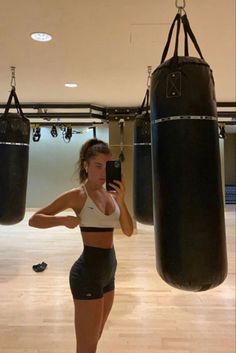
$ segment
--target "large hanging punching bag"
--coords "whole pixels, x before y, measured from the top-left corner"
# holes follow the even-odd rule
[[[163,53],[161,63],[152,74],[151,87],[152,152],[153,173],[154,177],[154,216],[156,247],[156,258],[157,270],[162,278],[171,285],[184,290],[195,291],[203,291],[217,286],[225,279],[227,272],[227,263],[223,195],[222,190],[216,102],[214,88],[214,82],[211,69],[203,58],[195,37],[190,27],[186,14],[182,16],[180,11],[176,16],[171,26],[166,46]],[[185,56],[178,56],[178,41],[182,22],[185,34]],[[165,61],[175,23],[177,26],[175,48],[173,57]],[[190,57],[188,53],[188,37],[192,41],[201,58]]]
[[[133,207],[134,215],[137,221],[141,223],[149,225],[153,225],[153,199],[152,176],[151,146],[151,131],[150,124],[149,101],[149,89],[147,89],[143,102],[141,106],[138,114],[135,119],[134,124],[134,140],[133,169]]]
[[[0,224],[5,225],[10,225],[18,223],[24,218],[25,210],[26,193],[28,169],[29,138],[30,136],[30,124],[28,119],[24,115],[21,108],[14,88],[12,88],[4,113],[0,119]],[[16,108],[17,107],[19,114],[9,112],[11,101],[14,96]]]

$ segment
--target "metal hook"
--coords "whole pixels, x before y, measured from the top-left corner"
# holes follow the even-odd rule
[[[13,66],[10,67],[11,71],[11,85],[12,89],[15,89],[16,84],[15,71],[16,68]]]
[[[180,5],[178,4],[178,0],[175,0],[175,5],[178,9],[178,12],[181,16],[182,14],[182,10],[185,14],[186,13],[184,9],[186,5],[186,1],[184,0],[182,0],[182,5]]]
[[[182,0],[182,6],[178,4],[178,0],[175,1],[175,6],[179,9],[184,9],[186,5],[186,1],[184,0]]]

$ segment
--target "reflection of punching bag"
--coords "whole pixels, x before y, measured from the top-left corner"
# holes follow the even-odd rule
[[[137,221],[141,223],[146,224],[153,225],[153,206],[152,173],[151,148],[150,114],[149,113],[149,89],[147,89],[144,99],[143,103],[137,116],[134,123],[134,157],[133,164],[134,162],[133,171],[133,203],[134,215]],[[145,111],[143,115],[143,109],[146,101]]]
[[[27,185],[28,161],[30,127],[29,120],[25,118],[22,111],[14,88],[12,90],[4,113],[0,119],[0,224],[9,225],[20,222],[24,217],[25,212],[26,190]],[[12,97],[14,97],[16,106],[20,114],[12,113],[8,113],[11,103]]]
[[[227,273],[227,263],[224,216],[219,147],[216,105],[212,72],[208,64],[204,61],[200,49],[192,32],[186,14],[182,17],[178,12],[171,27],[167,43],[163,53],[161,64],[152,74],[151,91],[152,149],[153,173],[154,177],[154,219],[156,238],[156,247],[157,269],[162,278],[171,285],[181,289],[193,291],[203,291],[214,287],[223,282]],[[175,23],[177,23],[176,41],[174,55],[170,60],[164,61],[168,51],[172,33]],[[182,20],[185,33],[185,56],[178,56],[178,39]],[[188,37],[190,37],[201,58],[188,57]]]

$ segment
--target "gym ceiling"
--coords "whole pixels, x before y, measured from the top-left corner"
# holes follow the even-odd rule
[[[5,104],[9,95],[11,79],[11,66],[16,66],[16,92],[21,103],[62,103],[91,104],[103,107],[136,107],[141,105],[147,86],[147,67],[151,65],[153,70],[159,65],[170,25],[177,11],[174,0],[61,0],[23,0],[19,1],[2,1],[0,15],[0,51],[1,55],[0,66],[0,104]],[[221,1],[217,0],[186,0],[185,10],[204,57],[213,70],[216,87],[217,102],[236,102],[236,97],[236,18],[236,0]],[[54,38],[48,42],[36,42],[31,39],[32,32],[47,32]],[[78,88],[67,88],[63,85],[69,82],[77,82]],[[198,56],[191,45],[189,55]],[[169,57],[173,52],[172,46]]]

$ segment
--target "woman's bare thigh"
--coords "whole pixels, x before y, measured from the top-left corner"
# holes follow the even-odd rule
[[[75,311],[75,329],[76,333],[77,345],[78,346],[85,349],[89,345],[97,344],[102,326],[103,322],[104,298],[100,298],[98,299],[86,300],[82,300],[74,299]]]
[[[104,305],[103,316],[101,328],[101,332],[100,335],[102,333],[103,329],[109,315],[112,308],[112,307],[114,300],[114,290],[104,293]]]

